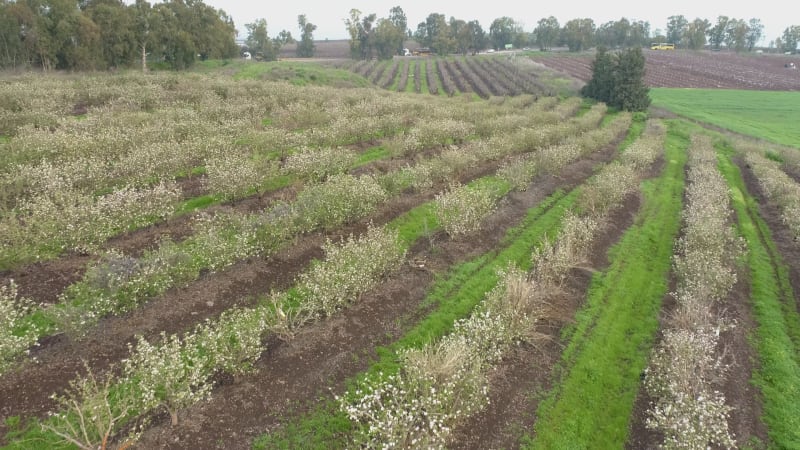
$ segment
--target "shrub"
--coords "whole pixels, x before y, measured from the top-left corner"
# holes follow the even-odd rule
[[[344,148],[325,147],[320,149],[307,149],[291,155],[287,157],[283,167],[284,171],[309,179],[315,182],[323,181],[328,176],[345,172],[356,162],[356,155],[354,151]]]
[[[58,329],[71,335],[80,336],[89,327],[105,315],[113,313],[118,314],[133,309],[146,299],[159,294],[179,282],[193,279],[198,271],[192,266],[192,258],[175,243],[165,239],[156,250],[146,252],[141,258],[133,258],[114,251],[109,252],[89,267],[83,279],[67,287],[59,297],[60,305],[47,309],[47,315],[57,324]]]
[[[123,187],[103,196],[97,197],[67,188],[44,193],[23,201],[13,213],[5,215],[0,220],[0,225],[5,243],[0,259],[9,262],[13,260],[48,256],[68,250],[91,251],[97,244],[122,231],[137,228],[164,218],[172,213],[180,197],[180,190],[174,182],[157,184],[148,188]]]
[[[128,419],[136,408],[135,396],[129,385],[117,390],[112,395],[111,388],[117,379],[109,375],[104,382],[99,381],[87,366],[88,375],[71,381],[69,389],[63,394],[53,396],[57,406],[61,408],[60,412],[51,415],[48,421],[42,424],[43,430],[52,432],[69,444],[74,445],[83,450],[105,449],[110,447],[110,440],[117,431],[121,423]],[[135,427],[133,432],[128,436],[122,448],[136,440]]]
[[[336,246],[329,239],[323,247],[326,254],[326,259],[313,265],[310,269],[299,276],[296,289],[298,295],[302,302],[301,313],[306,319],[330,316],[343,306],[356,300],[359,294],[364,292],[388,272],[398,267],[406,254],[400,245],[397,233],[380,228],[370,227],[365,234],[359,238],[351,238]]]
[[[246,155],[227,154],[209,158],[205,161],[206,175],[206,184],[212,193],[219,194],[226,200],[243,197],[255,191],[266,179],[277,174],[277,170],[269,165],[255,161]]]
[[[782,211],[782,219],[794,235],[796,239],[800,239],[800,203],[800,185],[779,168],[779,164],[753,152],[748,152],[744,158],[756,176],[760,185],[769,199],[775,202]]]
[[[661,121],[651,120],[646,123],[646,126],[642,136],[627,147],[621,156],[620,161],[638,171],[643,171],[648,169],[662,152],[666,131]]]
[[[727,421],[731,407],[725,405],[725,399],[720,392],[709,390],[708,383],[716,379],[723,378],[726,368],[713,351],[717,346],[719,330],[667,330],[661,344],[652,359],[644,385],[657,400],[646,420],[647,427],[664,433],[663,447],[667,449],[706,448],[710,444],[733,449],[737,445],[729,433]]]
[[[489,368],[496,363],[513,343],[530,335],[534,325],[541,316],[542,305],[532,293],[532,286],[520,270],[512,268],[500,274],[500,281],[468,318],[455,322],[452,332],[437,342],[399,352],[403,369],[399,373],[387,376],[380,374],[376,377],[362,381],[352,398],[338,398],[341,408],[357,426],[355,445],[371,448],[442,448],[458,422],[480,410],[488,403],[488,380]]]
[[[140,393],[139,403],[138,407],[145,411],[161,406],[165,408],[170,416],[172,425],[177,425],[178,421],[177,411],[209,396],[212,386],[210,378],[212,373],[212,357],[195,344],[197,336],[193,334],[186,335],[182,341],[176,334],[168,336],[162,332],[160,344],[153,345],[141,336],[137,336],[136,352],[129,343],[130,357],[125,361],[124,372],[127,378],[135,383]]]
[[[661,342],[653,353],[644,386],[655,400],[646,420],[647,427],[664,434],[663,447],[671,449],[686,448],[706,448],[709,444],[729,448],[737,444],[729,433],[727,421],[731,408],[725,404],[724,396],[713,387],[725,380],[726,366],[723,361],[724,350],[719,352],[719,336],[725,325],[713,307],[715,302],[722,300],[732,288],[736,280],[735,259],[743,251],[733,231],[727,224],[730,213],[730,203],[727,184],[716,168],[716,155],[709,138],[704,136],[693,136],[689,154],[690,165],[683,218],[683,235],[677,243],[674,259],[674,272],[679,284],[675,295],[678,305],[669,322],[671,328],[665,331]]]
[[[457,236],[472,233],[480,229],[482,221],[494,212],[497,195],[488,189],[457,185],[451,185],[447,192],[435,195],[435,212],[442,227],[450,236]]]
[[[355,177],[345,174],[331,176],[325,183],[313,185],[299,193],[292,207],[296,220],[297,227],[303,231],[309,231],[321,228],[332,228],[355,218],[363,217],[375,210],[379,204],[387,200],[387,194],[372,176]]]
[[[510,160],[498,169],[497,176],[510,184],[513,189],[520,191],[525,191],[533,179],[540,171],[538,166],[532,155],[528,155],[518,156]]]
[[[38,329],[30,325],[22,326],[21,321],[27,316],[34,306],[30,300],[19,297],[17,286],[12,279],[8,285],[0,286],[0,375],[12,367],[15,359],[21,354],[27,352],[30,347],[36,344],[39,334]]]
[[[263,308],[245,309],[237,308],[224,312],[215,322],[209,321],[195,329],[194,333],[196,338],[190,341],[208,355],[209,360],[208,365],[210,373],[220,371],[232,374],[240,374],[249,371],[265,349],[262,339],[270,324],[267,311]]]
[[[546,290],[560,287],[566,277],[568,270],[585,261],[588,256],[589,247],[601,224],[597,217],[589,216],[581,217],[572,213],[567,213],[563,220],[562,228],[554,242],[546,242],[534,250],[532,254],[532,261],[531,278],[538,284],[538,288]]]
[[[629,193],[638,187],[639,180],[633,168],[629,166],[618,163],[613,163],[608,165],[598,174],[587,182],[582,189],[578,201],[580,207],[595,214],[601,215],[617,204]]]

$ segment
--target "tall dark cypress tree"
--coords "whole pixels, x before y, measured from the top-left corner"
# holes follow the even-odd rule
[[[649,88],[644,84],[645,66],[645,59],[640,47],[634,47],[623,51],[618,54],[616,68],[614,75],[614,84],[611,95],[610,104],[620,109],[628,111],[643,111],[647,109],[651,102],[649,95]]]
[[[595,99],[622,110],[633,111],[643,111],[650,105],[649,90],[644,84],[645,64],[645,59],[640,48],[635,47],[615,53],[608,53],[606,49],[602,46],[597,49],[596,57],[592,64],[592,79],[580,90],[583,96]]]
[[[592,63],[592,78],[581,90],[581,95],[601,101],[608,104],[611,99],[611,95],[613,84],[613,78],[615,62],[612,54],[608,53],[606,47],[602,46],[598,46],[595,59]]]

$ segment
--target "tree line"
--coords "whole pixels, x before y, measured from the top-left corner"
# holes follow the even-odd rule
[[[176,69],[188,68],[197,60],[237,57],[242,49],[235,42],[237,33],[233,20],[222,10],[204,4],[202,0],[170,0],[152,4],[145,0],[138,0],[128,5],[120,0],[0,0],[0,68],[40,68],[46,70],[101,70],[138,65],[157,64]],[[763,26],[758,18],[746,20],[719,16],[715,23],[699,18],[690,21],[681,15],[669,17],[665,32],[652,32],[649,22],[623,18],[598,25],[590,18],[575,18],[561,25],[555,17],[541,18],[532,32],[524,31],[522,24],[507,16],[495,19],[486,31],[476,19],[468,21],[433,12],[412,31],[406,15],[400,6],[395,6],[385,18],[353,9],[344,21],[350,40],[351,57],[358,59],[377,57],[385,60],[403,52],[404,41],[412,38],[437,54],[472,53],[488,48],[503,49],[509,45],[518,48],[538,46],[543,51],[562,45],[574,52],[598,46],[613,48],[644,47],[653,41],[674,43],[682,48],[694,49],[726,47],[738,51],[752,51],[763,36]],[[265,18],[246,25],[246,49],[262,60],[275,60],[282,45],[294,41],[290,32],[283,30],[274,37],[269,37]],[[305,15],[298,15],[299,38],[297,56],[312,57],[315,51],[313,36],[316,26],[308,21]],[[775,49],[795,52],[800,41],[800,26],[790,26],[769,45]]]
[[[652,42],[671,42],[682,48],[698,50],[709,46],[714,49],[724,47],[737,51],[752,51],[763,37],[764,27],[758,18],[746,20],[719,16],[715,23],[699,18],[690,21],[680,14],[669,17],[665,33],[659,29],[652,31],[650,22],[623,18],[598,25],[590,18],[575,18],[561,25],[554,16],[540,19],[532,32],[525,32],[522,24],[509,17],[501,17],[494,20],[486,32],[477,20],[467,21],[432,12],[412,33],[402,9],[398,6],[391,9],[388,17],[380,18],[375,14],[364,15],[360,10],[352,9],[345,23],[350,39],[351,57],[358,59],[373,58],[385,59],[401,53],[404,39],[414,38],[422,47],[426,47],[438,54],[466,53],[491,48],[498,50],[511,46],[515,48],[536,47],[545,51],[561,45],[572,51],[580,51],[599,46],[610,48],[647,47]],[[782,36],[770,42],[770,47],[783,51],[796,51],[800,36],[800,26],[787,27]]]
[[[1,0],[0,5],[0,68],[22,68],[37,67],[46,70],[92,70],[131,66],[141,63],[145,67],[148,60],[159,62],[176,69],[188,67],[198,59],[228,58],[239,55],[239,48],[235,43],[236,31],[233,21],[224,11],[207,5],[200,0],[171,0],[153,5],[145,0],[137,0],[128,6],[122,0]]]

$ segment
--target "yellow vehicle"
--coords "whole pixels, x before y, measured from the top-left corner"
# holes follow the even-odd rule
[[[650,50],[674,50],[675,48],[675,44],[671,43],[652,43],[650,48],[652,49]]]

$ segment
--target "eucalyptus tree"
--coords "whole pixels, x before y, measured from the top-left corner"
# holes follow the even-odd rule
[[[315,46],[313,38],[313,33],[317,28],[317,26],[307,21],[306,14],[298,15],[298,24],[300,31],[300,40],[298,44],[296,52],[298,57],[314,57]]]
[[[559,39],[560,33],[560,26],[557,18],[553,16],[548,16],[550,17],[540,19],[537,24],[537,26],[534,31],[536,38],[536,42],[542,51],[550,50],[555,46]]]
[[[688,49],[695,50],[703,49],[707,42],[706,37],[708,34],[712,24],[706,19],[696,18],[688,25],[684,37]]]
[[[748,23],[748,30],[746,34],[746,40],[748,51],[752,51],[755,47],[758,42],[762,39],[764,27],[760,19],[755,18],[751,18]]]
[[[576,52],[590,48],[594,43],[595,25],[593,20],[589,18],[579,18],[568,21],[564,26],[561,33],[561,37],[564,43],[572,52]]]
[[[685,36],[689,27],[689,21],[682,15],[673,15],[668,18],[666,36],[666,41],[676,45],[685,46]]]

